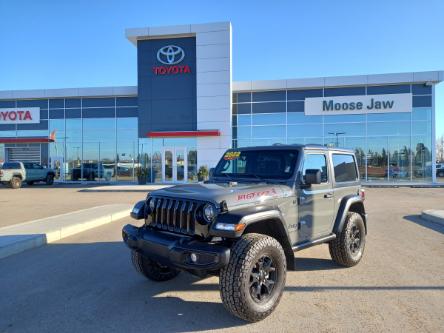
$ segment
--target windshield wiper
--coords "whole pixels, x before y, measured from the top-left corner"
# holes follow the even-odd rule
[[[219,173],[221,174],[217,174],[212,177],[219,177],[224,176],[230,180],[231,181],[233,181],[233,178],[226,173]]]
[[[266,181],[263,178],[255,174],[250,174],[246,173],[241,175],[243,176],[241,177],[249,177],[254,178],[261,181]]]

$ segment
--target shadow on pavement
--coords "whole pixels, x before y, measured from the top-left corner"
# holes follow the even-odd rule
[[[219,297],[218,280],[214,278],[200,279],[184,273],[172,280],[161,283],[149,281],[135,271],[130,262],[129,250],[120,242],[96,242],[98,243],[52,244],[0,260],[0,332],[44,331],[49,332],[114,332],[135,331],[158,332],[188,332],[239,327],[248,324],[232,316],[225,310]],[[297,286],[287,285],[285,290],[295,292],[337,291],[426,290],[444,290],[444,286]],[[332,265],[329,260],[300,258],[296,260],[299,270],[334,269],[339,267]]]
[[[339,265],[334,262],[330,259],[316,258],[296,257],[294,262],[295,264],[295,270],[298,271],[312,271],[327,270],[344,269],[345,267]]]
[[[247,324],[230,315],[224,308],[220,300],[217,282],[201,285],[203,280],[185,273],[170,281],[161,283],[149,281],[134,270],[130,262],[130,251],[120,242],[100,242],[102,243],[51,244],[15,255],[0,260],[0,332],[42,331],[47,332],[121,332],[132,331],[159,332],[187,332],[235,327]]]
[[[444,234],[444,226],[437,223],[432,222],[422,219],[420,215],[408,215],[403,217],[406,220],[417,224],[430,229],[439,233]]]

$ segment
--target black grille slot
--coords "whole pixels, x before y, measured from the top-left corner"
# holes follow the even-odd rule
[[[194,235],[196,219],[196,212],[201,204],[197,201],[181,199],[158,197],[154,197],[150,200],[154,200],[154,211],[152,215],[152,219],[151,226],[160,229],[172,232],[190,235]]]

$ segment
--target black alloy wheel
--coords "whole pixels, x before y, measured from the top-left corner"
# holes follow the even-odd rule
[[[361,233],[359,228],[357,225],[353,225],[350,230],[348,234],[348,244],[352,255],[356,256],[361,250]]]
[[[253,300],[259,303],[266,302],[273,294],[274,288],[277,278],[278,273],[271,257],[264,255],[255,263],[250,274],[250,294]]]

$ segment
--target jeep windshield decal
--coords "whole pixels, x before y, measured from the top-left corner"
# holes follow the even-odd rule
[[[239,151],[228,151],[230,152],[226,152],[223,158],[225,160],[234,160],[240,157],[241,152]]]

